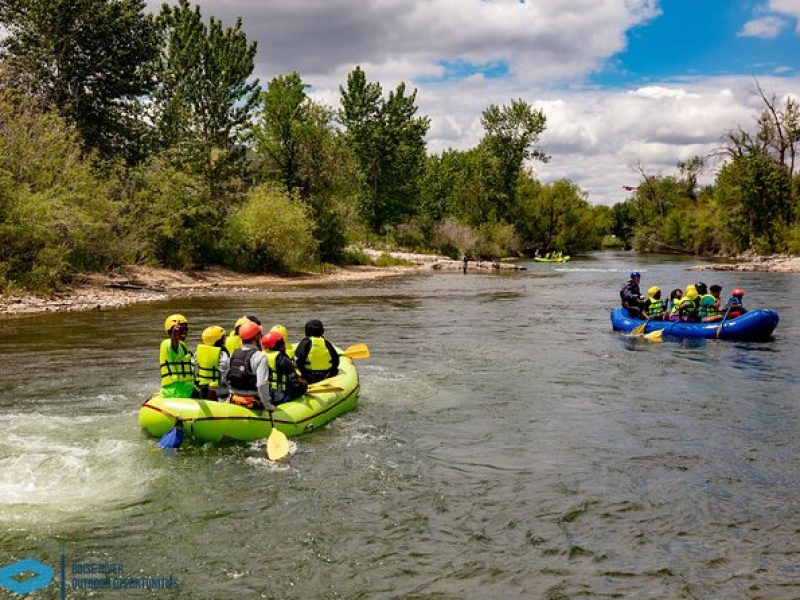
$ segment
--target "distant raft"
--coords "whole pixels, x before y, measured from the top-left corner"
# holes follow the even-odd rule
[[[272,430],[268,411],[253,410],[231,403],[185,398],[164,398],[158,393],[145,400],[139,412],[139,426],[150,436],[161,437],[181,421],[185,436],[202,442],[251,441],[266,438]],[[279,404],[273,414],[275,427],[288,436],[296,436],[321,427],[337,416],[355,408],[360,394],[359,378],[352,360],[345,356],[341,356],[338,375],[323,381],[330,387],[342,390],[308,394],[296,400]]]
[[[568,262],[571,258],[568,254],[567,256],[555,257],[548,258],[544,257],[540,257],[538,256],[534,257],[534,261],[539,262],[555,262],[559,263]]]
[[[644,333],[648,333],[659,330],[666,336],[719,339],[742,341],[764,341],[770,338],[779,321],[779,317],[776,311],[768,309],[749,310],[741,316],[723,321],[694,323],[686,322],[660,321],[651,321],[647,323]],[[613,330],[628,333],[647,321],[632,317],[625,308],[619,307],[611,310],[611,321]]]

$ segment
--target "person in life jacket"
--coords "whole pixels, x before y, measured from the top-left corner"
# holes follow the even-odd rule
[[[641,276],[639,272],[634,271],[630,275],[629,281],[624,284],[620,291],[621,306],[627,309],[627,310],[632,317],[637,318],[642,316],[642,309],[644,305],[644,299],[641,295],[639,285]]]
[[[224,345],[230,357],[232,356],[234,351],[242,345],[242,341],[239,335],[239,331],[242,325],[250,321],[245,315],[236,321],[232,330],[225,341]]]
[[[677,288],[672,290],[670,294],[670,299],[668,307],[668,321],[679,321],[679,305],[683,295],[683,291],[679,288]]]
[[[698,307],[696,301],[699,296],[695,285],[689,283],[678,307],[678,316],[680,321],[685,322],[699,322]]]
[[[723,316],[720,312],[720,296],[722,287],[716,284],[709,287],[710,292],[701,296],[699,302],[699,316],[702,322],[713,322],[722,320]]]
[[[167,337],[161,342],[159,360],[161,384],[161,395],[165,398],[189,398],[193,396],[195,391],[194,381],[193,356],[185,340],[188,334],[188,321],[182,314],[173,314],[166,318],[164,326]]]
[[[656,286],[653,286],[648,289],[648,297],[644,305],[644,315],[651,320],[664,320],[666,308],[666,302],[661,297],[661,292],[660,288]]]
[[[294,361],[288,356],[284,339],[278,331],[272,331],[262,337],[262,345],[268,359],[271,402],[276,405],[299,398],[306,393],[308,386],[307,382],[298,374]]]
[[[276,332],[280,334],[283,339],[286,353],[290,358],[294,359],[295,353],[295,349],[294,345],[291,345],[289,341],[288,331],[285,325],[277,324],[270,329],[268,333],[272,333]]]
[[[732,319],[746,313],[747,311],[743,305],[743,300],[744,290],[740,288],[735,288],[732,292],[732,296],[728,300],[726,304],[726,310],[728,313],[728,318]]]
[[[224,383],[229,367],[229,354],[224,346],[225,336],[225,331],[220,325],[215,325],[206,328],[202,333],[202,343],[197,346],[195,352],[195,383],[201,399],[216,400],[223,399],[228,397],[227,389]]]
[[[243,343],[231,356],[226,382],[230,392],[230,402],[258,410],[265,409],[272,413],[275,407],[270,401],[269,388],[269,369],[267,359],[260,346],[261,327],[255,323],[249,321],[240,326],[239,335]]]
[[[337,374],[340,360],[338,352],[333,345],[323,337],[324,329],[322,322],[316,319],[308,321],[305,325],[305,337],[297,346],[295,350],[295,361],[304,379],[309,383],[315,383]]]

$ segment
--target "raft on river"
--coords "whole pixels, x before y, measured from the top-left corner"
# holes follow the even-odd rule
[[[659,330],[663,330],[663,335],[668,335],[682,337],[707,338],[746,341],[768,340],[780,320],[776,311],[767,309],[749,310],[741,316],[723,321],[691,323],[692,322],[648,321],[643,333],[648,333]],[[632,317],[625,308],[619,307],[611,310],[611,322],[614,330],[628,333],[647,321]]]
[[[535,256],[533,261],[540,262],[568,262],[571,258],[570,256],[554,257],[549,258],[545,257]]]
[[[139,424],[144,432],[159,438],[173,428],[178,420],[182,422],[185,435],[204,442],[251,441],[266,438],[271,431],[270,416],[266,410],[253,410],[231,403],[185,398],[164,398],[158,393],[145,400],[139,412]],[[342,389],[338,391],[310,393],[296,400],[279,404],[273,414],[275,427],[288,436],[294,436],[314,430],[324,425],[335,417],[356,407],[360,392],[359,378],[352,360],[345,356],[341,356],[338,375],[323,381],[329,387]]]

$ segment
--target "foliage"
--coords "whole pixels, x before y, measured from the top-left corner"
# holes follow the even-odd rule
[[[117,243],[117,208],[112,199],[116,192],[116,180],[100,178],[92,164],[94,156],[83,158],[79,135],[58,115],[52,112],[42,112],[28,99],[13,96],[7,91],[0,91],[0,121],[3,125],[3,134],[0,138],[0,240],[0,287],[13,284],[36,290],[48,290],[68,281],[76,270],[103,270],[122,263],[127,259],[123,245]]]
[[[410,261],[401,258],[395,257],[387,253],[382,253],[374,262],[375,266],[380,267],[408,266],[412,264]]]
[[[221,235],[223,223],[219,222],[218,212],[211,201],[207,186],[199,175],[180,170],[173,165],[172,157],[165,151],[147,161],[129,174],[130,196],[124,206],[122,214],[123,226],[130,236],[129,246],[136,262],[153,262],[174,268],[187,269],[204,262],[207,257],[214,255]]]
[[[522,99],[512,101],[511,106],[501,106],[491,105],[483,111],[481,121],[486,133],[480,144],[480,149],[486,153],[485,163],[489,168],[487,173],[491,197],[490,201],[493,206],[493,216],[498,220],[509,219],[516,202],[517,182],[527,160],[536,159],[547,162],[548,158],[540,149],[533,147],[546,126],[546,117],[542,111],[534,108]]]
[[[236,192],[243,172],[245,151],[241,141],[259,96],[258,80],[248,81],[254,69],[256,42],[248,43],[239,18],[233,27],[224,29],[220,21],[211,16],[207,25],[203,20],[199,6],[192,9],[186,0],[180,0],[176,6],[163,5],[158,21],[162,35],[162,49],[156,65],[157,84],[152,95],[153,119],[157,127],[160,148],[171,149],[177,167],[200,174],[206,183],[211,198],[221,203],[226,196]]]
[[[422,176],[425,158],[425,137],[430,123],[428,117],[416,117],[416,90],[407,96],[405,84],[401,83],[384,100],[380,84],[368,82],[359,66],[348,75],[346,87],[340,87],[342,107],[338,116],[346,129],[346,136],[357,158],[366,188],[360,211],[372,232],[381,232],[385,224],[397,224],[415,214],[419,181]]]
[[[85,144],[106,156],[121,156],[132,162],[141,159],[147,150],[143,143],[148,124],[141,117],[140,98],[151,89],[152,79],[148,65],[157,52],[157,37],[154,18],[144,13],[145,0],[4,0],[0,5],[0,25],[7,29],[9,35],[0,42],[11,59],[15,88],[25,90],[48,106],[55,106],[66,119],[78,129]]]
[[[254,189],[250,192],[244,205],[232,215],[226,234],[225,244],[227,261],[232,267],[247,271],[259,272],[290,269],[313,263],[316,250],[307,208],[294,197],[275,184],[265,184]]]

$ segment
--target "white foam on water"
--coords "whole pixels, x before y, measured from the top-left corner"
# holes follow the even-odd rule
[[[97,510],[107,506],[136,501],[147,492],[149,478],[141,459],[141,445],[130,439],[115,439],[114,435],[130,424],[126,416],[113,415],[67,417],[36,414],[3,415],[2,419],[10,431],[0,440],[0,522],[34,521],[38,523],[58,521],[88,510]]]

